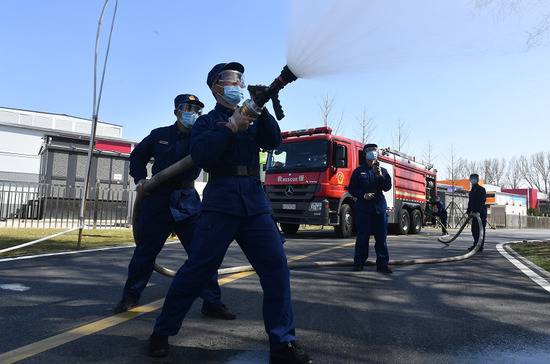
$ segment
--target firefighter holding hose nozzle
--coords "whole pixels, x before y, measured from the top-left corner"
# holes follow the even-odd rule
[[[479,185],[479,174],[472,173],[469,178],[471,185],[471,189],[469,193],[468,207],[466,213],[471,214],[476,213],[480,215],[483,231],[483,238],[478,251],[482,253],[485,240],[485,232],[487,220],[486,192],[485,188]],[[468,248],[468,251],[473,250],[479,242],[480,236],[480,229],[478,219],[473,218],[471,224],[471,229],[474,241],[472,246]]]
[[[259,276],[264,295],[263,308],[265,328],[269,338],[271,363],[312,363],[311,359],[296,343],[287,260],[282,239],[271,213],[270,204],[262,188],[259,177],[259,148],[273,149],[279,146],[282,140],[278,123],[262,105],[256,104],[259,115],[256,119],[242,112],[239,106],[243,98],[244,86],[243,76],[244,68],[240,63],[232,62],[215,65],[207,76],[207,83],[217,102],[214,110],[200,117],[193,127],[191,139],[191,155],[195,164],[209,173],[209,180],[203,194],[203,208],[192,243],[193,253],[177,273],[170,287],[161,313],[157,319],[150,341],[150,356],[165,357],[169,351],[168,337],[177,334],[190,307],[212,275],[216,273],[232,241],[236,240]]]
[[[378,157],[378,148],[376,144],[365,144],[364,151],[366,158],[366,163],[360,166],[355,169],[350,180],[349,192],[356,200],[354,205],[357,229],[357,235],[355,247],[354,265],[353,271],[362,271],[367,260],[368,256],[368,248],[370,236],[374,235],[375,239],[376,263],[378,272],[387,274],[391,274],[392,270],[388,267],[389,257],[387,242],[387,205],[383,192],[391,189],[391,178],[386,169],[379,166]]]
[[[134,227],[136,246],[128,268],[128,276],[123,291],[123,297],[114,309],[116,314],[127,311],[136,305],[152,274],[156,258],[171,233],[175,232],[187,253],[191,256],[190,245],[201,208],[200,198],[194,187],[194,182],[201,170],[196,167],[180,174],[172,180],[166,182],[151,194],[146,194],[142,188],[147,176],[147,165],[153,157],[152,174],[156,174],[189,154],[191,128],[205,105],[195,96],[190,94],[177,95],[174,101],[174,111],[177,121],[172,125],[155,129],[136,146],[130,156],[130,174],[136,182],[137,197],[140,201],[140,210]],[[200,294],[204,301],[201,311],[204,315],[215,318],[231,320],[236,318],[221,302],[221,294],[217,279],[217,274],[213,274]]]

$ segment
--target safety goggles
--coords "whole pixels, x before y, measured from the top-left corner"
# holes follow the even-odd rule
[[[193,112],[198,114],[199,115],[203,114],[202,113],[202,107],[196,104],[192,103],[182,103],[177,106],[177,110],[181,112]]]
[[[225,70],[220,72],[216,80],[216,83],[222,86],[239,86],[243,88],[245,87],[244,75],[240,72],[233,70]]]

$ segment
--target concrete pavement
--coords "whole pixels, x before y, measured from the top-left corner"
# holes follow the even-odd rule
[[[546,362],[550,355],[550,294],[533,282],[497,252],[494,246],[502,241],[549,238],[550,231],[522,230],[489,230],[485,251],[469,260],[448,264],[396,267],[393,276],[377,274],[372,266],[363,272],[352,272],[341,267],[292,271],[293,300],[298,338],[318,363],[471,362]],[[20,284],[30,288],[25,291],[0,290],[0,317],[2,324],[0,352],[8,352],[26,345],[40,351],[36,342],[75,329],[86,332],[78,338],[27,358],[24,362],[105,362],[138,363],[160,362],[197,363],[267,363],[268,347],[261,314],[262,294],[256,274],[236,278],[222,286],[223,301],[238,315],[238,320],[228,322],[202,318],[199,313],[200,303],[196,302],[179,335],[172,339],[173,351],[168,359],[152,361],[146,354],[147,339],[158,311],[149,312],[103,329],[79,329],[83,325],[112,316],[111,309],[119,298],[132,249],[117,250],[41,258],[0,263],[0,284]],[[465,252],[471,241],[467,233],[448,248],[437,242],[435,230],[419,235],[390,237],[390,259],[459,255]],[[287,256],[300,255],[353,240],[335,239],[330,229],[318,232],[304,232],[286,242]],[[145,304],[161,300],[171,280],[155,274],[141,301]],[[175,244],[163,249],[161,263],[176,269],[185,257],[183,249]],[[353,253],[353,247],[343,247],[304,260],[326,260],[349,259]],[[242,265],[246,261],[239,248],[233,244],[222,266]]]

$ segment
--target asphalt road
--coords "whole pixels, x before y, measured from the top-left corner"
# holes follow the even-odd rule
[[[363,272],[352,272],[346,268],[327,268],[293,271],[291,278],[298,339],[318,363],[409,363],[550,362],[550,294],[532,281],[496,251],[495,244],[511,240],[550,238],[550,231],[520,230],[488,231],[485,251],[468,260],[445,264],[395,267],[392,276],[377,274],[371,266]],[[158,312],[157,308],[171,281],[155,273],[141,300],[141,304],[156,303],[149,313],[113,317],[112,310],[120,295],[132,249],[117,249],[107,251],[0,262],[0,285],[22,290],[0,289],[0,353],[9,352],[27,345],[28,363],[257,363],[267,362],[268,348],[261,312],[262,295],[257,275],[235,276],[222,287],[223,301],[239,316],[236,321],[220,321],[201,317],[199,300],[195,303],[178,336],[171,339],[172,353],[166,360],[147,358],[147,340]],[[467,233],[448,248],[437,242],[435,230],[415,236],[389,236],[390,259],[462,255],[471,242]],[[292,257],[351,242],[353,239],[338,239],[329,231],[304,232],[286,242],[287,256]],[[185,258],[185,252],[177,245],[165,246],[160,258],[161,263],[175,269]],[[302,259],[302,261],[350,259],[354,248],[346,246]],[[223,267],[247,264],[240,250],[234,243],[225,259]],[[101,330],[101,324],[84,325],[107,317],[106,329]],[[76,340],[70,341],[67,332],[78,333]],[[115,324],[121,317],[126,321]]]

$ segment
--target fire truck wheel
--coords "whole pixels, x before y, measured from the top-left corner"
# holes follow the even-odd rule
[[[280,226],[285,235],[293,235],[297,233],[299,229],[299,224],[293,224],[285,223],[281,223]]]
[[[353,212],[351,206],[348,204],[342,204],[340,211],[340,224],[334,227],[337,237],[342,238],[346,238],[350,237],[353,233]]]
[[[400,235],[404,235],[408,234],[410,226],[410,216],[409,212],[405,209],[404,208],[400,210],[398,220],[398,226],[397,233]]]
[[[410,232],[413,234],[421,233],[420,232],[422,228],[422,216],[421,212],[417,209],[416,209],[412,211],[411,218],[411,225]]]

